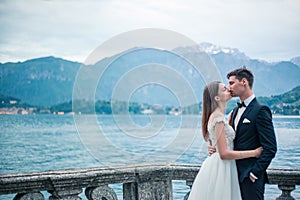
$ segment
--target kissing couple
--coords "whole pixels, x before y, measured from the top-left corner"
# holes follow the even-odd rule
[[[203,94],[202,111],[202,133],[205,141],[210,141],[209,150],[209,155],[203,163],[195,179],[189,195],[188,200],[264,200],[264,195],[265,185],[268,181],[266,170],[275,156],[277,150],[277,146],[271,111],[266,105],[261,105],[257,100],[252,89],[253,87],[254,77],[251,71],[245,68],[238,68],[228,73],[229,86],[227,87],[223,83],[216,81],[210,83],[205,86]],[[229,123],[225,118],[226,103],[233,97],[239,97],[240,101],[229,115]]]

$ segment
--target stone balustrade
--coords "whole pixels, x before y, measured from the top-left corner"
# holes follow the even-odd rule
[[[74,200],[81,199],[80,194],[85,190],[85,195],[88,200],[100,200],[104,199],[111,200],[117,200],[116,192],[108,185],[113,184],[123,184],[123,200],[158,199],[169,200],[173,199],[173,191],[172,180],[184,180],[188,186],[191,186],[195,177],[199,170],[199,165],[171,163],[142,163],[132,165],[104,167],[80,169],[72,169],[51,171],[11,174],[4,174],[0,175],[0,199],[2,194],[15,194],[14,200],[41,200],[45,198],[42,192],[45,191],[51,193],[50,200]],[[273,168],[268,170],[270,184],[276,184],[283,193],[275,199],[294,199],[291,195],[291,191],[295,189],[295,186],[300,184],[300,169],[282,168]],[[186,194],[185,199],[187,198],[188,194]]]

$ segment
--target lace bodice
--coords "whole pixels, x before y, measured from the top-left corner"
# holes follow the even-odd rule
[[[233,149],[233,141],[235,137],[235,132],[231,126],[226,122],[224,117],[222,116],[221,116],[219,117],[214,118],[212,122],[208,124],[208,129],[209,137],[212,142],[212,145],[217,148],[215,149],[218,151],[216,144],[217,140],[215,132],[215,128],[216,123],[221,122],[225,123],[224,124],[225,131],[226,137],[227,148],[231,150]]]

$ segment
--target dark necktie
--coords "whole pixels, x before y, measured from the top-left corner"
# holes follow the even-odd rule
[[[243,102],[241,103],[237,102],[238,108],[246,107],[245,103]]]

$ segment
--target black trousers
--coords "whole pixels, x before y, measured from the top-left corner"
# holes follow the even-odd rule
[[[243,182],[241,184],[240,182],[240,187],[242,198],[244,200],[262,200],[264,199],[265,181],[263,178],[257,179],[254,183],[249,179],[251,178],[245,178]]]

